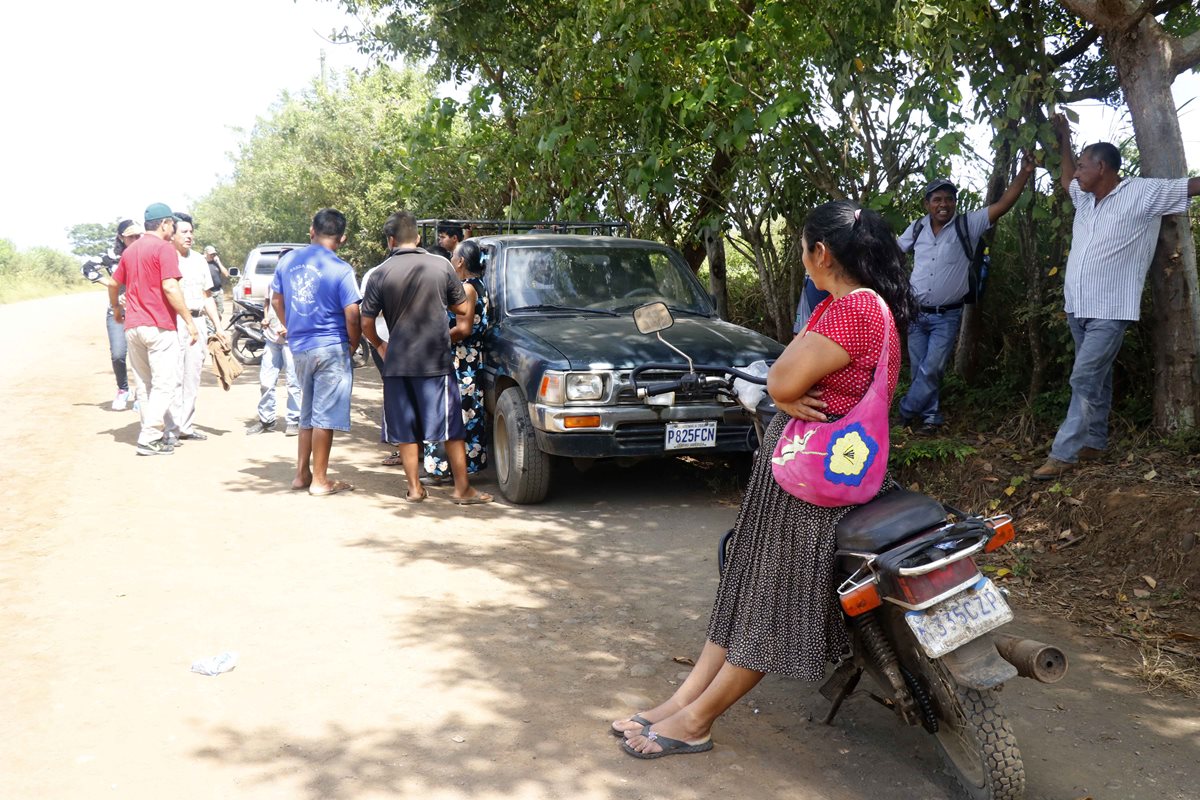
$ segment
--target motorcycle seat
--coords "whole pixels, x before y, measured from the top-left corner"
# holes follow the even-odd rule
[[[898,488],[878,498],[860,506],[847,513],[836,526],[837,549],[859,552],[880,552],[890,546],[924,530],[945,523],[946,511],[943,506],[932,498],[902,488]]]

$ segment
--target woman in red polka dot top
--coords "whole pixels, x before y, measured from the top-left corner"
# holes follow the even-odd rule
[[[846,414],[865,395],[884,346],[889,347],[888,399],[895,388],[902,356],[897,327],[903,328],[918,313],[894,233],[878,213],[841,201],[821,205],[810,214],[803,229],[802,258],[807,275],[831,296],[816,307],[805,331],[790,343],[768,373],[768,390],[780,410],[766,431],[735,526],[704,645],[695,667],[671,697],[656,707],[611,724],[627,754],[645,759],[712,749],[711,729],[717,718],[769,672],[814,682],[823,676],[827,662],[843,654],[849,646],[833,584],[834,529],[849,507],[827,508],[806,503],[781,489],[774,481],[770,460],[789,416],[822,421]],[[876,293],[889,305],[894,324],[880,311]]]

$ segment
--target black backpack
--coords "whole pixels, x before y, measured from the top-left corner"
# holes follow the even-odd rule
[[[968,273],[968,291],[961,301],[967,304],[974,304],[979,302],[984,294],[990,263],[990,254],[988,245],[981,239],[974,253],[969,244],[965,217],[957,213],[954,219],[954,228],[958,239],[969,262]],[[916,222],[913,233],[913,248],[924,226],[924,217]]]

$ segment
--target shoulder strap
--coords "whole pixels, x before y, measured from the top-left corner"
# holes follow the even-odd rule
[[[924,216],[914,224],[913,231],[912,246],[910,249],[911,252],[915,252],[916,243],[924,227]]]
[[[962,214],[956,214],[954,221],[954,225],[956,233],[968,261],[972,260],[975,254],[969,244],[966,219]]]

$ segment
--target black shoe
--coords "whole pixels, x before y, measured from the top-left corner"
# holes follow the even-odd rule
[[[188,440],[203,441],[208,439],[207,435],[198,431],[194,431],[186,434],[180,434],[178,438],[181,440]]]
[[[269,432],[275,430],[276,421],[264,422],[260,420],[245,429],[245,435],[256,435]]]
[[[916,435],[927,436],[935,436],[940,434],[941,426],[933,423],[923,423],[916,431]]]
[[[160,439],[146,444],[139,444],[137,448],[137,455],[141,456],[164,455],[172,455],[174,449],[172,445],[164,439]]]

